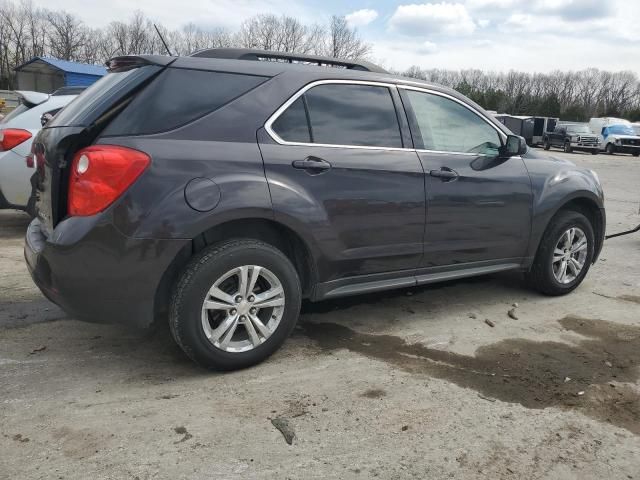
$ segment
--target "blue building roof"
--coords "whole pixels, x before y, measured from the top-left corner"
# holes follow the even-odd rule
[[[107,71],[104,66],[86,64],[47,57],[35,57],[27,62],[14,68],[14,70],[19,71],[24,67],[38,61],[46,63],[59,70],[61,70],[67,73],[74,73],[87,75],[100,76],[106,75]]]

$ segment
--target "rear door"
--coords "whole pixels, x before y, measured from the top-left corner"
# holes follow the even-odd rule
[[[407,107],[414,140],[426,174],[427,212],[424,256],[422,266],[426,268],[468,264],[476,262],[518,263],[525,254],[530,233],[532,200],[532,190],[528,172],[521,157],[500,158],[498,152],[506,136],[478,111],[453,97],[438,92],[402,87],[402,100]]]
[[[405,113],[399,107],[400,101],[395,86],[368,82],[322,81],[309,85],[286,103],[266,124],[266,132],[260,143],[276,217],[281,221],[309,234],[311,242],[317,249],[320,282],[354,276],[402,271],[411,276],[422,256],[425,213],[424,173],[419,159],[410,142]]]

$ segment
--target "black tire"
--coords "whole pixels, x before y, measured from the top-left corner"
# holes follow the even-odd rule
[[[596,150],[591,150],[591,154],[594,155],[598,155],[599,152]]]
[[[588,219],[581,213],[574,211],[560,211],[551,221],[544,234],[539,246],[532,268],[526,275],[527,283],[536,290],[546,295],[557,296],[568,294],[578,287],[587,274],[593,261],[595,241],[595,237],[593,227]],[[556,279],[553,270],[552,263],[555,247],[563,233],[574,227],[579,227],[585,234],[588,243],[587,254],[582,271],[571,283],[563,284]]]
[[[609,143],[608,143],[606,147],[606,153],[610,155],[614,155],[615,153],[615,147],[613,144]]]
[[[640,152],[634,152],[633,155],[634,157],[638,157],[640,156]]]
[[[551,146],[550,142],[548,141],[550,140],[545,140],[544,143],[544,150],[550,150]]]
[[[256,240],[240,239],[225,242],[208,247],[191,260],[175,285],[170,306],[169,321],[172,334],[176,342],[191,359],[205,368],[220,370],[232,370],[244,368],[254,365],[266,359],[280,347],[295,327],[300,312],[301,296],[300,282],[296,269],[285,255],[279,250],[270,245]],[[274,274],[283,287],[285,298],[284,312],[280,322],[273,333],[261,344],[246,352],[232,353],[215,346],[206,337],[201,319],[202,307],[206,294],[216,280],[235,268],[244,265],[258,265],[266,268]]]
[[[573,150],[569,142],[565,142],[564,147],[564,152],[567,153],[572,153],[573,151]]]

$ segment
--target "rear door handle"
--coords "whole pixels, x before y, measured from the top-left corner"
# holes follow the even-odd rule
[[[458,177],[458,173],[451,169],[447,167],[443,167],[439,170],[432,170],[429,172],[430,176],[443,179],[441,181],[452,181]]]
[[[292,162],[292,166],[297,169],[302,169],[307,170],[311,174],[316,174],[324,172],[332,168],[331,164],[327,161],[318,157],[310,156],[302,160],[296,160]]]

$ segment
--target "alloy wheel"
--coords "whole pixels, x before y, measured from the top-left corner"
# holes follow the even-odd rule
[[[576,280],[584,268],[588,253],[588,241],[586,235],[580,228],[572,227],[562,234],[556,244],[554,251],[552,262],[552,268],[555,279],[562,284],[568,284]]]
[[[236,353],[249,351],[263,344],[276,330],[283,316],[285,307],[285,293],[280,280],[268,269],[255,265],[246,265],[232,269],[217,279],[206,294],[202,307],[202,327],[207,338],[215,347],[227,352]]]

